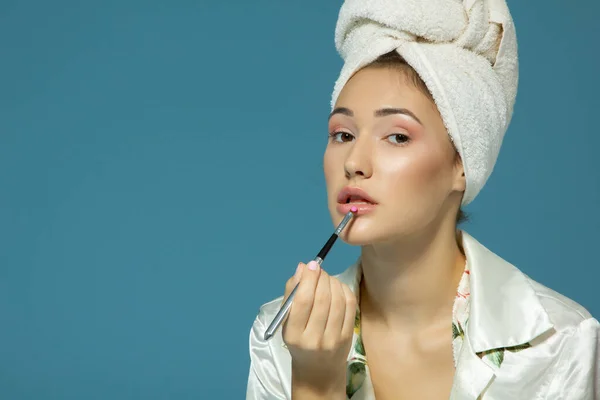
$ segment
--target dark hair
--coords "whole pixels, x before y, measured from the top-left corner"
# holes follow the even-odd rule
[[[369,66],[394,68],[403,72],[408,81],[424,94],[433,102],[435,102],[428,88],[415,69],[410,66],[402,56],[395,51],[392,51],[377,58],[376,60],[369,64]],[[469,215],[459,207],[456,219],[456,225],[458,225],[469,221]],[[461,159],[459,154],[455,147],[455,162],[459,163]]]
[[[456,223],[458,225],[471,221],[470,220],[470,215],[467,213],[461,208],[460,207],[457,214]]]

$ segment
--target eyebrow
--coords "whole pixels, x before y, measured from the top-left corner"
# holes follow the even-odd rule
[[[374,114],[377,117],[381,117],[398,114],[405,115],[410,117],[420,124],[423,125],[423,124],[420,120],[414,113],[407,109],[403,108],[383,108],[375,111]],[[345,116],[353,117],[354,115],[353,111],[345,107],[337,107],[329,114],[329,120],[333,115],[338,114],[347,115]]]

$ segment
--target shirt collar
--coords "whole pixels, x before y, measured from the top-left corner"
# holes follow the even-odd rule
[[[540,302],[527,276],[514,266],[489,250],[466,232],[462,231],[463,246],[471,271],[470,279],[471,295],[470,315],[467,329],[472,349],[477,353],[493,349],[513,347],[527,343],[554,327],[549,316]]]
[[[470,272],[470,301],[469,320],[466,333],[473,351],[479,353],[491,350],[522,345],[529,342],[553,327],[551,320],[539,300],[526,275],[511,264],[489,250],[469,234],[461,229],[462,243]],[[349,287],[358,296],[361,270],[359,257],[355,263],[338,275],[338,279]]]

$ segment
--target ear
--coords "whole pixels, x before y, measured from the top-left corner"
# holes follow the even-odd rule
[[[453,189],[460,192],[464,192],[466,189],[466,178],[462,161],[462,159],[457,152],[454,165],[454,176]]]

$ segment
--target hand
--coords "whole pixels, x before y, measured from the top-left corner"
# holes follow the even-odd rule
[[[356,298],[348,286],[323,271],[316,262],[312,261],[308,264],[300,263],[295,275],[287,281],[284,298],[286,299],[299,281],[299,285],[294,300],[283,326],[282,336],[292,357],[292,390],[308,389],[315,393],[330,394],[339,394],[341,398],[345,398],[346,370],[346,362],[352,341],[356,309]]]

